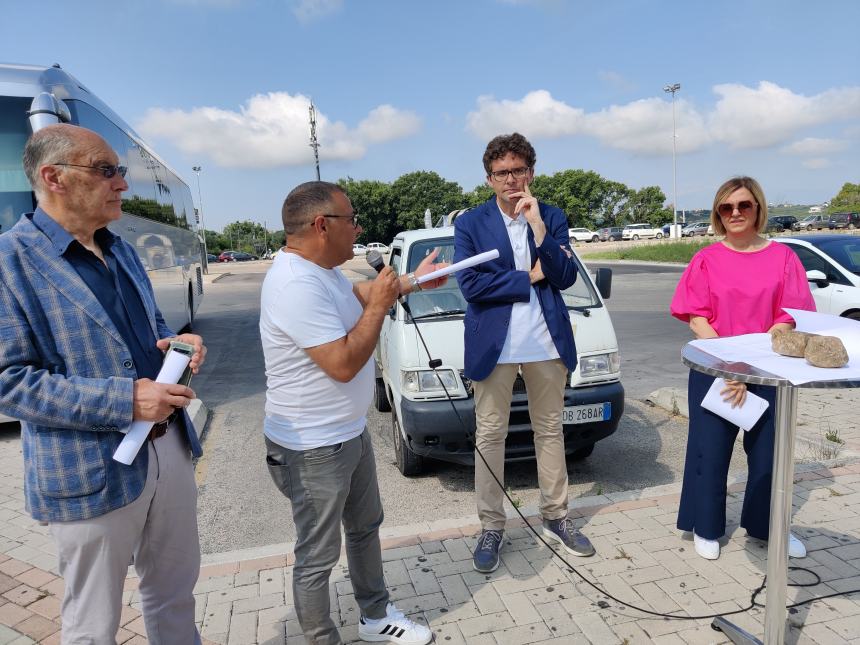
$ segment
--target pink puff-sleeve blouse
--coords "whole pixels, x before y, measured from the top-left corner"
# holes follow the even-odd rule
[[[671,315],[684,322],[689,322],[691,316],[704,316],[720,337],[767,332],[775,323],[794,323],[792,318],[782,308],[789,308],[816,311],[803,266],[797,256],[788,246],[772,241],[765,247],[755,252],[738,252],[721,243],[716,243],[701,250],[695,255],[681,277],[670,306]]]

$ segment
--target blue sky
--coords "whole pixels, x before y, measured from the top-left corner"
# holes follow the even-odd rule
[[[538,153],[537,173],[584,167],[635,188],[656,184],[672,199],[672,98],[661,89],[668,83],[682,84],[676,96],[678,207],[707,208],[718,185],[732,174],[750,174],[760,180],[770,201],[815,204],[833,197],[845,181],[860,182],[860,49],[857,45],[860,2],[845,0],[814,2],[791,0],[623,0],[145,0],[71,2],[6,0],[0,10],[0,62],[60,64],[132,124],[197,192],[192,165],[200,165],[205,225],[216,230],[237,219],[249,219],[277,229],[283,197],[296,184],[315,177],[307,121],[308,99],[316,104],[322,177],[391,180],[411,170],[433,170],[469,190],[485,180],[480,156],[493,135],[518,130],[530,137]]]

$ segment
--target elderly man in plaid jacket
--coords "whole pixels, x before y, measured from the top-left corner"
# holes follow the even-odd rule
[[[157,307],[150,281],[132,246],[105,228],[121,216],[121,193],[128,189],[117,155],[97,133],[70,125],[51,125],[36,132],[25,146],[24,167],[40,206],[0,237],[0,411],[22,421],[26,507],[35,519],[47,524],[57,545],[59,568],[66,585],[62,606],[62,643],[114,643],[119,625],[123,587],[128,565],[133,561],[140,577],[140,594],[150,643],[185,645],[201,642],[194,621],[193,589],[199,573],[200,554],[196,518],[196,492],[191,455],[200,456],[201,447],[185,408],[195,395],[189,387],[154,382],[172,334]],[[128,467],[111,458],[134,419],[155,422],[148,441]],[[185,334],[175,337],[196,347],[191,366],[195,372],[206,356],[200,336]]]

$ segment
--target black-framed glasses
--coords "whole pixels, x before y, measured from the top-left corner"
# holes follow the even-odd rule
[[[124,178],[128,170],[126,166],[118,165],[111,165],[105,164],[97,166],[82,165],[66,163],[55,163],[49,165],[83,168],[91,169],[99,171],[105,179],[110,179],[118,174]]]
[[[354,212],[353,214],[349,215],[327,214],[322,214],[323,217],[330,218],[340,218],[349,219],[351,224],[353,228],[357,228],[359,224],[358,220],[359,214]]]
[[[753,210],[755,203],[749,200],[742,200],[736,204],[726,203],[722,203],[718,205],[717,210],[718,214],[723,217],[729,217],[733,214],[735,207],[743,216],[749,213]]]
[[[524,178],[528,174],[529,168],[527,167],[519,167],[508,170],[500,170],[489,172],[492,179],[498,182],[506,181],[509,175],[512,175],[517,180]]]

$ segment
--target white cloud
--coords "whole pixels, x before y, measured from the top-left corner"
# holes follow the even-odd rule
[[[717,85],[713,88],[720,98],[710,119],[710,129],[715,139],[726,142],[737,148],[764,148],[780,144],[788,140],[803,128],[845,119],[856,118],[860,112],[860,87],[854,87],[833,89],[811,97],[804,96],[770,82],[763,81],[755,88],[734,84]]]
[[[676,144],[678,152],[693,152],[717,141],[737,148],[764,148],[787,144],[804,129],[832,122],[855,121],[860,117],[860,87],[835,88],[810,97],[800,95],[767,81],[761,81],[756,88],[733,84],[716,85],[713,89],[718,99],[712,109],[704,111],[682,98],[676,98]],[[579,135],[593,136],[610,147],[645,155],[672,153],[672,100],[661,97],[647,98],[589,113],[556,99],[547,90],[534,90],[519,100],[497,99],[491,96],[479,96],[476,109],[467,115],[467,129],[481,139],[516,130],[535,138],[557,138]],[[808,138],[786,147],[787,152],[820,156],[842,148],[838,141]]]
[[[825,158],[812,158],[804,161],[802,164],[805,167],[809,169],[823,169],[829,167],[831,164],[829,160]]]
[[[827,154],[840,151],[847,147],[847,143],[832,139],[828,139],[809,137],[792,143],[783,148],[784,151],[793,154],[807,156],[815,156]]]
[[[343,4],[343,0],[293,0],[293,12],[296,17],[301,23],[306,24],[341,10]]]
[[[154,139],[167,139],[188,155],[206,155],[220,166],[255,168],[305,164],[312,162],[312,152],[309,144],[308,98],[300,94],[292,95],[281,91],[253,96],[237,112],[208,106],[187,111],[153,108],[147,112],[137,128],[144,136]],[[362,158],[368,146],[410,136],[420,129],[421,121],[416,114],[387,105],[376,107],[354,130],[341,121],[332,121],[317,108],[317,136],[320,143],[320,158],[330,160],[346,160]]]
[[[578,108],[573,108],[553,98],[547,90],[538,90],[527,94],[520,101],[503,100],[499,101],[491,96],[482,96],[477,99],[477,110],[467,115],[467,128],[481,138],[488,139],[502,133],[517,131],[530,138],[557,138],[581,133],[584,122],[584,111]]]

